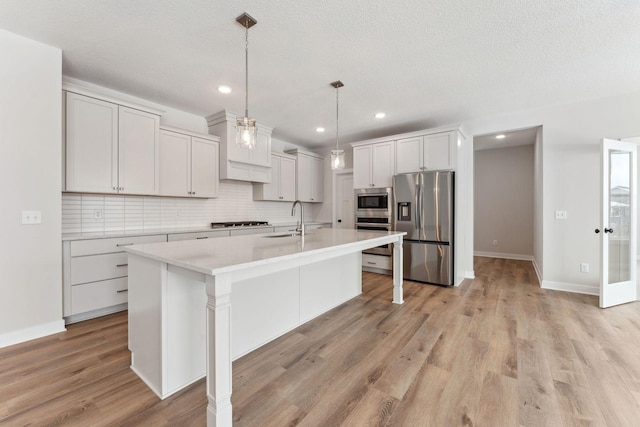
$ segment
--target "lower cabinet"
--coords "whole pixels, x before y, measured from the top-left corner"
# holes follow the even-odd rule
[[[63,241],[63,313],[67,324],[127,309],[127,284],[128,268],[127,255],[122,248],[133,244],[167,242],[167,234],[157,235],[67,241]]]
[[[381,273],[392,274],[392,257],[382,255],[366,254],[362,253],[362,266],[364,271],[368,271]]]

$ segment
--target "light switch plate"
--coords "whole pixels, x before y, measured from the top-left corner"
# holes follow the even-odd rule
[[[22,224],[31,225],[36,224],[40,224],[41,222],[41,211],[22,211]]]

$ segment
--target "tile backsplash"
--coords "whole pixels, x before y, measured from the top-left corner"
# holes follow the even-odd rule
[[[211,222],[254,220],[268,221],[274,224],[295,222],[296,218],[291,216],[292,202],[282,202],[253,201],[252,183],[228,181],[220,181],[219,198],[211,199],[200,199],[140,196],[83,194],[73,193],[62,193],[62,233],[91,232],[103,232],[125,230],[141,230],[209,226]],[[312,221],[319,206],[312,204],[305,204],[305,221]]]

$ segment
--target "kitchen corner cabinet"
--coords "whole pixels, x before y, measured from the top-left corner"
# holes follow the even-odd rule
[[[157,195],[159,191],[159,115],[72,92],[66,92],[66,148],[66,191],[76,192]]]
[[[353,149],[354,188],[358,189],[374,187],[391,187],[395,166],[395,140],[386,142],[356,146]]]
[[[218,197],[219,179],[218,166],[219,160],[219,149],[218,138],[210,135],[202,135],[167,127],[162,127],[160,133],[160,195],[165,196],[210,198]]]
[[[296,157],[291,155],[276,153],[272,153],[271,158],[271,182],[258,184],[254,183],[253,188],[253,200],[259,200],[282,201],[294,201],[296,196]]]
[[[296,199],[305,202],[319,203],[323,201],[324,181],[324,157],[316,153],[297,149],[285,152],[296,156]]]
[[[397,140],[396,151],[396,173],[406,173],[430,170],[455,169],[454,157],[455,153],[456,131],[447,132],[401,139]]]
[[[220,137],[220,179],[225,179],[265,183],[270,182],[271,155],[271,138],[272,128],[257,122],[257,137],[256,146],[252,149],[243,148],[235,143],[236,124],[236,115],[225,110],[207,117],[209,133]]]

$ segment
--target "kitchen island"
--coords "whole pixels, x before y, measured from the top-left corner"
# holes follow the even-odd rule
[[[306,322],[362,293],[361,250],[393,243],[394,280],[393,303],[402,304],[402,232],[361,231],[330,228],[315,230],[303,237],[291,233],[226,237],[211,239],[137,245],[126,248],[129,256],[129,345],[132,355],[132,370],[162,399],[207,375],[207,422],[209,426],[232,426],[232,361]]]

